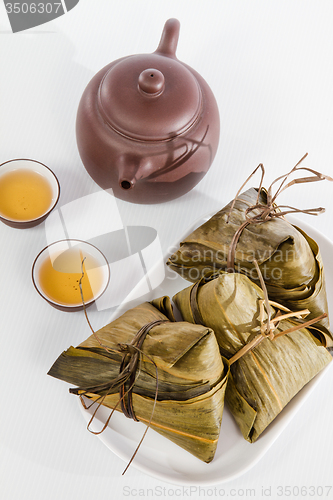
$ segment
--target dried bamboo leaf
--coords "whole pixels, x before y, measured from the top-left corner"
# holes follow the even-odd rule
[[[263,431],[301,389],[332,360],[326,348],[326,339],[332,335],[325,327],[315,325],[314,330],[302,327],[299,319],[284,319],[279,322],[275,335],[299,324],[299,329],[273,340],[267,337],[257,346],[231,365],[231,370],[226,395],[226,400],[245,438],[253,443]],[[203,324],[214,330],[223,356],[229,359],[260,333],[262,324],[260,316],[260,302],[263,298],[263,291],[244,275],[236,273],[226,273],[221,271],[218,276],[207,282],[207,278],[198,285],[193,285],[175,295],[174,300],[185,321],[194,322],[196,316],[193,303],[193,291],[195,290],[196,304]],[[278,306],[271,307],[271,318],[278,313]],[[262,320],[267,320],[267,313]]]
[[[293,310],[309,309],[312,317],[316,317],[323,313],[328,313],[323,264],[318,246],[306,233],[297,227],[292,225],[283,218],[274,218],[269,220],[249,225],[242,232],[235,250],[235,271],[247,275],[254,283],[259,283],[253,260],[257,260],[271,300],[277,301]],[[239,196],[228,219],[231,203],[218,212],[209,220],[190,234],[180,245],[180,249],[170,257],[167,263],[170,267],[186,279],[195,282],[208,273],[227,268],[228,253],[233,236],[245,220],[247,209],[257,203],[258,189],[251,188]],[[266,193],[263,188],[260,192],[259,201],[264,204],[266,200]],[[320,322],[329,329],[329,321],[327,317]],[[257,213],[259,209],[253,209],[253,215]]]
[[[118,346],[130,343],[141,328],[152,321],[162,320],[165,322],[151,328],[143,341],[140,368],[133,389],[133,407],[136,418],[147,424],[150,420],[153,408],[156,389],[156,366],[158,375],[158,387],[157,400],[151,423],[151,427],[205,462],[212,461],[216,449],[220,428],[224,403],[224,397],[229,369],[228,361],[221,359],[218,345],[213,331],[205,326],[174,321],[170,299],[163,297],[150,303],[146,303],[129,310],[119,318],[104,327],[75,348],[71,347],[60,355],[50,370],[48,374],[77,386],[72,392],[83,394],[94,400],[104,395],[103,405],[114,408],[119,401],[119,386],[123,379],[110,388],[110,382],[118,377],[122,355]]]
[[[156,431],[203,461],[209,463],[214,457],[219,437],[221,421],[224,405],[224,397],[226,386],[226,381],[227,375],[209,391],[200,396],[189,399],[185,401],[174,400],[170,401],[159,401],[156,405],[151,426]],[[147,425],[152,411],[153,399],[135,393],[133,396],[133,404],[135,413],[138,419]],[[110,395],[105,398],[103,405],[113,408],[117,402],[119,395]],[[96,395],[89,395],[92,399],[96,399]]]

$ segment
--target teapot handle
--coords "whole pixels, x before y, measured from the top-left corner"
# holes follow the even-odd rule
[[[180,22],[174,18],[172,18],[166,21],[158,47],[155,52],[156,53],[170,57],[176,58],[176,51],[178,42],[180,26]]]

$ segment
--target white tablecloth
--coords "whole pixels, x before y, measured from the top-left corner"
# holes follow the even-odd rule
[[[96,72],[111,61],[130,54],[151,52],[156,49],[164,23],[170,17],[179,18],[181,25],[177,56],[202,74],[213,90],[220,110],[221,128],[219,149],[210,171],[194,190],[179,199],[159,205],[135,205],[118,200],[117,205],[123,226],[144,226],[156,229],[164,255],[198,218],[221,207],[233,197],[239,186],[259,162],[264,163],[267,173],[266,185],[280,174],[286,172],[308,151],[306,166],[333,175],[333,69],[332,62],[333,36],[333,7],[330,1],[319,2],[186,0],[150,1],[80,0],[79,4],[65,15],[47,24],[13,35],[2,2],[0,6],[0,100],[0,162],[19,157],[34,158],[48,165],[58,175],[61,186],[60,207],[100,190],[87,174],[78,155],[75,136],[75,120],[78,103],[85,86]],[[0,224],[0,385],[1,389],[0,432],[0,497],[5,500],[104,499],[134,497],[156,498],[222,496],[237,496],[245,498],[318,497],[332,498],[333,401],[332,394],[333,371],[329,371],[285,430],[260,461],[246,473],[214,490],[208,486],[183,490],[138,471],[132,466],[122,478],[124,463],[87,431],[75,397],[68,394],[65,384],[45,375],[57,356],[70,345],[76,345],[89,335],[83,313],[64,313],[51,308],[33,289],[30,273],[33,260],[47,242],[45,224],[29,230],[16,230]],[[333,241],[333,183],[322,182],[293,187],[281,198],[285,203],[302,208],[325,206],[327,212],[319,217],[298,216]],[[109,312],[92,310],[92,322],[101,327]]]

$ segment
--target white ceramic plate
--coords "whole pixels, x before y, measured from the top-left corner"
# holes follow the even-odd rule
[[[210,464],[205,464],[151,429],[150,428],[131,466],[151,476],[174,484],[191,485],[208,485],[219,484],[234,479],[247,471],[259,461],[279,436],[323,377],[331,367],[332,363],[309,383],[284,409],[260,437],[257,442],[251,444],[245,441],[227,408],[224,411],[219,442],[214,459]],[[145,430],[145,425],[128,419],[122,414],[115,412],[109,425],[99,438],[108,448],[124,461],[124,468],[130,459],[140,440]],[[325,266],[326,283],[331,317],[333,317],[333,263],[330,257],[333,251],[333,245],[328,239],[306,224],[290,218],[291,222],[302,227],[306,232],[316,240],[320,247]],[[186,287],[187,282],[179,277],[174,280],[166,278],[158,289],[153,291],[150,298],[145,297],[137,303],[164,295],[172,296],[180,290]],[[109,414],[108,408],[101,407],[93,423],[93,430],[101,429]],[[94,408],[85,411],[80,403],[85,420],[89,421]],[[201,219],[188,230],[187,235],[209,218]],[[135,306],[132,302],[127,308]],[[120,314],[118,309],[116,316]]]

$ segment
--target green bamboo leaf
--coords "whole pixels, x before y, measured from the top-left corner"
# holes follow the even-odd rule
[[[152,428],[205,462],[211,461],[214,456],[220,431],[229,366],[228,362],[222,359],[214,333],[210,328],[185,322],[174,322],[171,304],[167,296],[149,303],[144,303],[128,311],[75,348],[71,347],[60,355],[51,368],[48,374],[77,386],[71,392],[83,394],[94,401],[104,395],[103,405],[114,408],[119,400],[119,389],[124,380],[124,376],[119,376],[120,365],[123,354],[119,351],[120,345],[129,344],[143,326],[157,320],[165,321],[150,329],[143,342],[141,360],[134,386],[132,398],[134,413],[137,419],[148,424],[152,414],[157,383],[156,376],[157,366],[158,384],[157,400],[151,423]],[[115,382],[110,389],[110,380]]]
[[[325,347],[332,334],[323,326],[317,324],[310,328],[303,328],[301,319],[287,318],[278,322],[274,335],[294,327],[298,329],[272,340],[268,337],[238,360],[231,364],[231,369],[226,395],[226,400],[231,411],[245,438],[253,443],[295,395],[318,373],[333,359]],[[194,322],[194,318],[200,318],[203,324],[214,330],[222,355],[229,360],[243,347],[260,334],[262,325],[267,318],[267,314],[260,318],[260,304],[264,296],[262,290],[243,274],[220,272],[218,276],[204,279],[197,285],[193,285],[176,294],[173,299],[185,321]],[[275,317],[279,309],[277,305],[271,308],[271,318]]]
[[[253,262],[256,258],[271,300],[279,302],[292,310],[309,309],[313,318],[328,312],[323,263],[318,246],[306,233],[283,218],[275,218],[247,225],[242,232],[235,250],[235,271],[245,275],[258,284],[259,282]],[[239,195],[228,219],[232,203],[230,203],[188,236],[180,245],[180,249],[170,257],[167,263],[170,267],[186,279],[195,282],[208,273],[214,272],[220,269],[226,270],[229,250],[233,238],[236,232],[246,219],[246,210],[255,205],[257,201],[258,189],[252,188]],[[259,203],[265,204],[267,200],[266,190],[260,189]],[[329,329],[328,317],[320,322]],[[251,216],[259,213],[258,209],[253,209]]]

